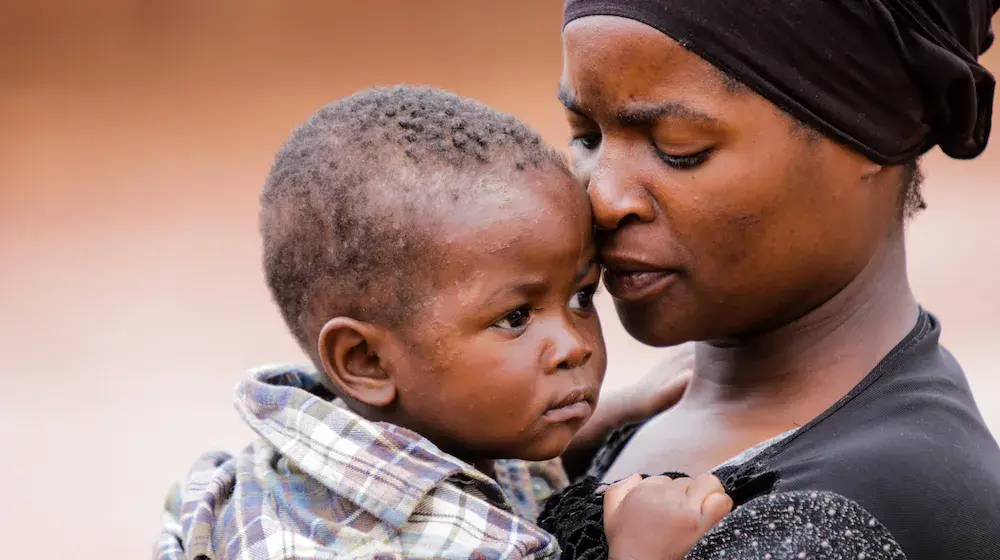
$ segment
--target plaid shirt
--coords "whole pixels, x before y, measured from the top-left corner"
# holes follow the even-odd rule
[[[167,501],[162,533],[153,551],[155,560],[210,559],[224,560],[474,558],[556,558],[560,552],[554,538],[525,519],[534,520],[539,513],[541,500],[567,484],[559,460],[543,463],[498,460],[496,482],[413,432],[390,424],[367,422],[325,392],[312,371],[284,367],[258,369],[238,386],[235,398],[238,411],[261,437],[236,457],[223,453],[207,453],[194,464],[183,487],[176,487]]]

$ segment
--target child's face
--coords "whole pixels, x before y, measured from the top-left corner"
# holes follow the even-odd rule
[[[595,408],[607,361],[601,328],[591,299],[600,279],[596,263],[589,204],[582,188],[564,173],[552,169],[520,173],[509,180],[517,181],[508,200],[471,205],[447,220],[439,256],[435,256],[435,287],[400,332],[394,379],[398,397],[393,421],[421,433],[449,452],[469,462],[500,458],[547,459],[560,455]]]

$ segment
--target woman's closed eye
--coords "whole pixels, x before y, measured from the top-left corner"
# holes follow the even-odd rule
[[[713,148],[704,149],[697,152],[686,154],[670,154],[665,152],[654,146],[657,154],[667,165],[673,168],[682,170],[693,169],[701,165],[707,161],[713,152]]]
[[[708,160],[714,148],[707,148],[694,152],[677,154],[664,152],[654,142],[653,146],[658,157],[672,168],[684,170],[696,168]],[[570,142],[570,147],[587,152],[594,151],[600,147],[602,140],[602,135],[598,132],[581,132],[574,134]]]

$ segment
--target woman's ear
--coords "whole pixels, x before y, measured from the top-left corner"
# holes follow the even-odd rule
[[[379,353],[387,342],[388,334],[385,330],[367,323],[344,317],[336,317],[327,322],[319,333],[318,348],[321,361],[326,374],[333,383],[348,396],[362,404],[377,408],[387,407],[396,399],[397,389],[391,375],[385,368]]]
[[[869,182],[876,177],[885,167],[869,160],[865,159],[861,166],[861,179],[865,182]]]

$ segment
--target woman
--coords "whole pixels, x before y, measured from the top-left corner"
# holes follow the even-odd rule
[[[904,220],[922,206],[917,158],[936,145],[954,158],[973,158],[983,151],[989,133],[994,80],[975,60],[992,42],[990,19],[1000,4],[994,0],[832,0],[824,2],[749,0],[570,0],[566,5],[560,96],[571,124],[574,167],[588,187],[601,240],[606,283],[627,331],[643,343],[664,347],[697,340],[692,381],[679,404],[645,423],[618,432],[596,458],[591,474],[608,482],[636,473],[718,473],[742,505],[692,549],[689,557],[836,558],[908,557],[912,560],[1000,558],[1000,451],[981,418],[959,365],[939,344],[940,323],[917,304],[906,279]],[[594,480],[584,479],[551,504],[542,524],[568,543],[566,556],[586,556],[603,545],[579,516],[600,520]],[[821,525],[824,512],[841,520]]]

